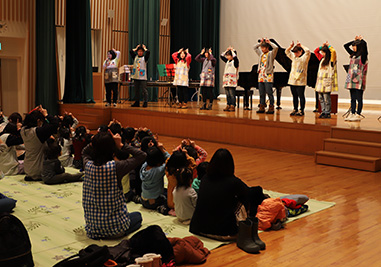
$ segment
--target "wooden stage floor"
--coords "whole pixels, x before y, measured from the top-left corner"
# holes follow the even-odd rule
[[[253,101],[253,110],[244,112],[242,102],[236,112],[223,112],[226,101],[222,100],[214,103],[212,110],[199,110],[196,102],[188,102],[188,109],[178,109],[174,107],[170,107],[163,102],[150,102],[147,108],[131,108],[131,102],[119,104],[115,107],[105,107],[104,103],[86,104],[60,104],[61,112],[70,111],[78,118],[80,122],[95,130],[100,124],[106,124],[113,118],[121,121],[124,126],[143,127],[148,127],[154,132],[162,135],[178,137],[187,137],[200,140],[225,143],[312,155],[323,148],[323,140],[330,137],[331,127],[337,127],[349,129],[377,131],[381,131],[381,123],[378,119],[381,114],[381,108],[376,105],[364,105],[363,115],[366,117],[360,122],[346,122],[342,116],[347,110],[349,105],[339,105],[339,114],[332,114],[332,119],[318,119],[319,114],[312,112],[314,108],[313,103],[307,103],[304,117],[289,116],[292,109],[291,101],[282,101],[283,109],[275,111],[274,115],[262,114],[257,114],[257,100]]]

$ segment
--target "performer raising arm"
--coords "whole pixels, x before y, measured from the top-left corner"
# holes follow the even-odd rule
[[[173,85],[177,86],[178,92],[179,101],[179,105],[178,108],[181,108],[186,109],[187,107],[188,94],[189,76],[189,72],[191,60],[191,55],[188,50],[189,49],[185,49],[185,51],[182,47],[179,51],[172,54],[172,57],[174,61],[176,66],[175,71],[175,75],[173,83]]]
[[[294,42],[292,41],[289,47],[285,51],[286,55],[292,60],[292,64],[288,82],[290,86],[293,97],[293,101],[294,111],[289,115],[294,116],[304,116],[305,100],[305,87],[307,83],[307,74],[308,64],[310,57],[311,53],[309,49],[301,44],[298,40],[296,46],[294,46]],[[299,98],[300,100],[300,110],[298,113]]]
[[[147,67],[146,65],[150,56],[150,52],[143,43],[130,51],[131,58],[134,58],[132,74],[131,76],[134,82],[135,94],[135,102],[130,107],[140,107],[140,93],[142,90],[143,96],[143,107],[147,107],[148,98],[147,83]]]
[[[344,47],[350,56],[350,61],[349,65],[348,74],[345,83],[345,88],[350,90],[351,100],[351,114],[344,120],[353,121],[358,121],[362,119],[361,113],[363,105],[363,93],[365,89],[366,85],[366,78],[368,67],[368,55],[367,44],[361,35],[360,36],[356,36],[354,41],[351,41],[345,44]],[[357,112],[356,109],[356,101],[357,103]],[[352,46],[352,49],[349,47]]]
[[[316,86],[315,85],[315,90],[318,94],[321,107],[322,111],[319,118],[330,118],[331,108],[331,92],[338,91],[337,65],[336,52],[332,45],[331,47],[327,41],[323,45],[315,49],[314,53],[320,62],[319,67]]]
[[[108,51],[107,54],[107,58],[104,62],[103,66],[104,72],[104,78],[106,90],[106,102],[107,100],[106,106],[110,106],[111,104],[111,91],[113,95],[113,104],[115,107],[117,102],[118,96],[118,67],[120,56],[120,52],[113,48],[113,49]]]

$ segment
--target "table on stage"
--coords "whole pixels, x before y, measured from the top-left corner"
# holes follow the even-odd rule
[[[178,86],[173,85],[173,82],[167,81],[153,81],[147,80],[147,87],[162,87],[175,88]],[[199,106],[200,86],[200,81],[189,81],[189,88],[193,88],[197,91],[192,95],[191,100],[192,102],[195,95],[197,96],[197,103]],[[167,99],[169,106],[172,106],[171,96],[171,92],[170,89],[163,93],[163,94],[162,98]],[[119,82],[119,96],[120,96],[121,87],[124,86],[128,87],[133,86],[133,82],[132,81],[130,82]],[[119,98],[119,101],[126,100],[130,100],[128,99],[121,99]],[[166,94],[169,96],[165,97],[165,95]]]

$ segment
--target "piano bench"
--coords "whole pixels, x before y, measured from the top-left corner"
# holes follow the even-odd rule
[[[241,95],[243,98],[245,94],[245,90],[236,90],[237,104],[237,108],[239,108],[240,103],[240,99]],[[254,94],[253,90],[249,90],[250,107],[251,110],[252,108],[252,99]]]

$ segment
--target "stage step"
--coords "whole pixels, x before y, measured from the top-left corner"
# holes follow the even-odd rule
[[[370,142],[381,143],[381,131],[360,130],[343,128],[332,127],[331,138],[352,140]]]
[[[374,157],[344,153],[325,151],[317,151],[315,154],[315,163],[320,164],[329,165],[342,167],[362,170],[371,171],[375,172],[381,170],[381,157]]]
[[[329,138],[324,140],[324,150],[326,151],[343,153],[359,155],[375,157],[381,158],[381,143],[369,142],[359,141],[353,140],[349,140],[333,138]]]

